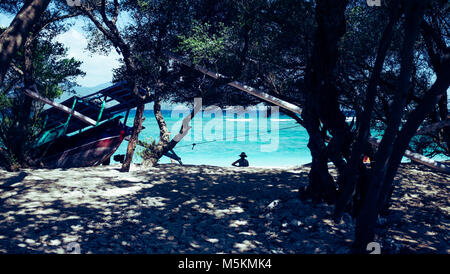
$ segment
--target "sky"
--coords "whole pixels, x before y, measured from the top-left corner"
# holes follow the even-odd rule
[[[113,48],[108,56],[90,53],[86,48],[87,46],[87,39],[86,34],[83,30],[83,20],[76,20],[76,23],[66,32],[54,38],[55,40],[65,45],[68,50],[68,56],[83,62],[80,68],[87,74],[83,77],[79,77],[75,80],[80,86],[89,87],[97,86],[97,85],[112,81],[113,69],[119,67],[120,63],[117,58],[121,58]],[[0,27],[8,27],[14,16],[4,14],[0,14]]]
[[[68,49],[68,56],[83,62],[80,69],[85,72],[86,75],[77,79],[78,84],[82,86],[89,87],[96,86],[103,83],[112,81],[113,69],[119,67],[121,63],[117,60],[121,57],[117,53],[113,48],[107,56],[98,54],[94,54],[86,50],[87,44],[87,39],[85,34],[79,25],[76,25],[66,32],[56,37],[55,40],[65,45]]]

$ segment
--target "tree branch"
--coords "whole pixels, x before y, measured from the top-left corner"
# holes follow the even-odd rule
[[[13,56],[18,49],[23,45],[30,31],[39,19],[42,14],[49,4],[50,0],[34,0],[32,1],[27,1],[15,17],[10,25],[0,36],[0,86],[3,82],[3,80],[7,71]]]
[[[83,14],[82,12],[78,12],[74,13],[61,16],[57,16],[53,17],[46,21],[34,31],[37,33],[38,33],[47,27],[51,24],[55,22],[60,21],[71,18],[76,17]]]
[[[98,21],[91,9],[88,9],[82,5],[81,8],[81,9],[85,15],[89,16],[88,17],[94,24],[109,40],[113,41],[114,39],[114,37],[112,33],[106,29],[100,21]]]
[[[13,63],[11,63],[11,67],[22,76],[24,75],[24,72]]]
[[[118,0],[114,0],[114,5],[115,9],[113,19],[111,20],[114,25],[116,24],[119,14],[119,5]]]

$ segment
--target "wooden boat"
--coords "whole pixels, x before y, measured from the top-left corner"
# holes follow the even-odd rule
[[[125,81],[119,83],[90,95],[83,97],[74,96],[61,103],[54,102],[31,90],[27,90],[26,94],[31,97],[51,106],[41,114],[44,124],[44,129],[35,145],[32,155],[34,159],[39,160],[46,168],[62,168],[95,166],[109,160],[125,138],[131,134],[132,128],[125,125],[128,117],[129,111],[138,105]]]
[[[47,144],[36,147],[36,156],[43,163],[45,167],[52,168],[66,168],[75,167],[94,166],[100,164],[109,159],[118,148],[126,136],[127,128],[121,123],[119,119],[115,119],[94,127],[92,127],[81,133],[70,136],[64,135]]]

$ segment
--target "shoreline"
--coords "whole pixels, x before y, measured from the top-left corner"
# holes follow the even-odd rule
[[[302,165],[282,166],[254,166],[242,167],[226,166],[206,165],[188,164],[180,165],[176,163],[162,163],[164,164],[159,164],[153,168],[163,167],[168,166],[173,166],[194,167],[207,167],[214,168],[229,169],[227,168],[234,169],[243,169],[241,170],[250,169],[284,169],[286,170],[299,168],[308,167],[309,164]],[[134,166],[134,170],[143,170],[146,168],[139,164],[133,164]],[[118,165],[114,164],[110,166],[120,166],[120,164]]]

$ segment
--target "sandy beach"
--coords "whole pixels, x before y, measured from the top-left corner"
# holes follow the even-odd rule
[[[180,166],[173,163],[143,170],[136,166],[130,173],[121,173],[116,165],[85,168],[46,170],[24,170],[12,173],[0,170],[0,253],[178,253],[308,253],[348,253],[353,236],[353,225],[349,215],[344,216],[345,223],[335,224],[331,218],[334,206],[323,204],[315,205],[308,201],[303,202],[298,199],[298,188],[307,184],[309,170],[306,166],[291,168],[227,168],[211,166]],[[410,164],[404,164],[397,175],[397,185],[393,199],[392,213],[385,219],[381,219],[378,229],[383,253],[450,253],[450,204],[449,200],[450,184],[449,176],[432,172],[428,169]]]

